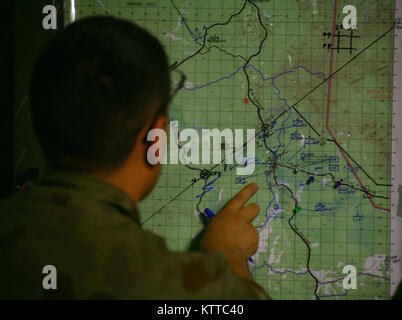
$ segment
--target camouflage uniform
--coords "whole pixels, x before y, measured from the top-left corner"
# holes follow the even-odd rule
[[[232,272],[225,257],[221,253],[173,252],[168,250],[163,239],[155,234],[141,228],[137,211],[130,198],[122,191],[109,184],[82,174],[69,172],[53,172],[40,182],[29,185],[27,189],[11,198],[0,202],[0,298],[43,299],[225,299],[253,299],[268,298],[263,289],[253,282],[240,279]],[[57,289],[43,290],[42,282],[45,275],[42,268],[46,265],[54,265],[57,270]]]

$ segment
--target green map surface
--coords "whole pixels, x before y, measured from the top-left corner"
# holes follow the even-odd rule
[[[204,128],[254,128],[256,132],[256,169],[251,176],[238,176],[232,165],[198,165],[166,164],[156,189],[139,205],[144,227],[166,238],[169,248],[177,250],[187,250],[204,226],[198,214],[208,208],[215,213],[246,183],[257,182],[261,188],[253,199],[261,206],[260,215],[254,222],[260,233],[259,247],[249,264],[254,279],[265,288],[274,299],[389,299],[390,195],[393,37],[394,1],[288,0],[247,1],[241,0],[169,1],[75,0],[75,10],[65,9],[66,22],[89,15],[108,14],[128,19],[144,27],[161,40],[167,52],[172,69],[181,70],[187,77],[184,89],[180,90],[171,105],[170,120],[179,120],[179,129],[192,128],[200,131]],[[342,29],[343,7],[350,4],[357,8],[357,27],[354,31]],[[357,271],[357,289],[345,290],[342,284],[345,275],[342,271],[345,265],[354,265]],[[201,168],[211,175],[206,179],[200,177]]]

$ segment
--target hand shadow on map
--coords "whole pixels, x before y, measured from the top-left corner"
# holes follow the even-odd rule
[[[201,246],[201,240],[203,237],[206,231],[206,228],[209,222],[209,219],[203,214],[199,214],[199,217],[201,221],[203,224],[203,228],[190,242],[188,249],[188,251],[202,251]]]

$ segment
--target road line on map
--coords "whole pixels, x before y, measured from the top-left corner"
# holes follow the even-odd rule
[[[379,206],[376,205],[373,199],[367,192],[366,188],[360,179],[354,168],[350,163],[348,158],[341,148],[338,148],[350,168],[358,181],[360,185],[366,193],[367,197],[375,208],[380,209],[386,211],[390,211],[390,209]],[[329,79],[329,84],[327,104],[326,127],[329,133],[336,144],[338,146],[338,143],[336,138],[329,126],[330,114],[331,94],[332,76]],[[336,12],[337,4],[338,0],[335,0],[335,7],[334,14],[333,29],[331,45],[330,69],[329,73],[331,76],[333,69],[333,57],[334,53],[333,44],[335,38],[336,16]]]

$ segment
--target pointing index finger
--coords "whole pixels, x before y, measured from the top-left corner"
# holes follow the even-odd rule
[[[234,209],[239,209],[243,207],[248,201],[258,190],[258,185],[255,183],[250,183],[236,194],[227,204],[226,207]]]

